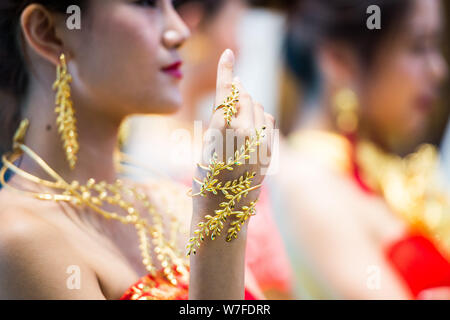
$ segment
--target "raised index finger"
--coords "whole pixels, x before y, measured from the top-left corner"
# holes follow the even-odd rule
[[[233,51],[229,49],[226,49],[219,60],[217,77],[216,100],[216,106],[222,104],[226,98],[230,94],[233,78],[233,72],[235,59]]]
[[[231,49],[226,49],[222,55],[219,61],[218,68],[217,81],[217,85],[215,103],[215,107],[216,107],[224,103],[225,99],[230,95],[232,87],[233,77],[233,71],[235,59],[234,54]],[[219,109],[220,110],[215,111],[212,117],[211,121],[210,126],[216,128],[223,128],[225,125],[223,110]]]

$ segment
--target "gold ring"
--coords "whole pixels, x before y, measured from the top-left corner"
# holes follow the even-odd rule
[[[226,98],[223,104],[219,105],[214,108],[214,112],[220,109],[224,109],[224,118],[228,126],[231,124],[232,118],[236,115],[237,111],[236,105],[239,103],[239,90],[237,90],[236,85],[232,83],[232,89],[230,95],[226,97]]]

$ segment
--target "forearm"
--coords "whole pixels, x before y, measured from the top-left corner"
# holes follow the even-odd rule
[[[189,298],[196,300],[238,300],[244,298],[245,284],[245,253],[246,243],[247,223],[243,225],[238,238],[230,242],[226,242],[226,232],[229,222],[227,221],[222,234],[213,241],[208,237],[201,246],[197,250],[196,254],[191,255],[190,266],[191,264],[190,279]],[[193,218],[193,230],[200,221],[201,217],[212,213],[194,206],[197,219]]]
[[[208,131],[210,135],[203,150],[203,156],[213,151],[224,150],[223,159],[219,159],[219,155],[209,154],[210,159],[203,159],[194,180],[193,195],[194,199],[191,237],[188,246],[191,257],[190,266],[190,282],[189,295],[190,299],[243,299],[245,295],[245,259],[246,237],[248,220],[255,212],[255,207],[259,194],[259,189],[264,177],[261,173],[261,165],[257,153],[258,148],[266,147],[270,155],[271,141],[264,136],[265,130],[271,132],[274,127],[274,118],[266,114],[262,106],[255,103],[237,78],[233,81],[234,56],[231,50],[226,50],[219,60],[216,105]],[[235,141],[242,141],[242,145],[235,145]],[[228,159],[228,150],[234,151]],[[228,135],[227,130],[232,130],[233,135]],[[223,137],[217,140],[217,134]],[[231,145],[234,149],[228,149]]]

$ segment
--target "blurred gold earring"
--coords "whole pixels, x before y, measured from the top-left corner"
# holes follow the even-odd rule
[[[198,64],[204,61],[207,57],[211,50],[211,45],[206,36],[200,33],[197,33],[191,37],[182,48],[182,52],[183,58],[191,64]]]
[[[77,161],[77,157],[76,155],[79,149],[79,145],[77,139],[77,132],[75,114],[71,97],[71,90],[70,85],[72,78],[67,69],[66,59],[64,53],[60,57],[60,64],[57,68],[57,78],[53,86],[53,90],[56,91],[56,97],[55,102],[56,106],[55,111],[57,114],[57,123],[58,131],[61,136],[62,141],[67,160],[71,169],[74,169]]]
[[[359,104],[359,100],[356,93],[352,89],[345,88],[337,91],[333,98],[334,109],[336,116],[336,125],[340,131],[346,134],[353,133],[357,131],[359,120],[358,114]]]

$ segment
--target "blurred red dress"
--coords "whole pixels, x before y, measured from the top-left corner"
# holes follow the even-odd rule
[[[439,287],[450,287],[450,261],[439,244],[437,237],[431,237],[429,233],[422,232],[405,219],[405,223],[408,225],[409,233],[386,247],[384,253],[386,258],[398,273],[410,290],[411,297],[417,298],[418,294],[424,290]],[[304,151],[318,161],[346,176],[350,175],[360,189],[369,194],[385,197],[368,185],[363,177],[367,178],[367,172],[363,170],[361,160],[357,154],[360,149],[359,140],[325,131],[315,131],[301,130],[291,136],[291,144],[298,150]],[[385,167],[374,165],[373,170],[383,171]],[[443,214],[450,214],[445,208]]]
[[[175,286],[171,285],[164,277],[162,272],[156,276],[147,275],[131,286],[119,300],[188,300],[188,278],[179,273],[176,273],[176,278],[179,283]],[[245,300],[255,300],[255,298],[247,288],[245,291]]]

